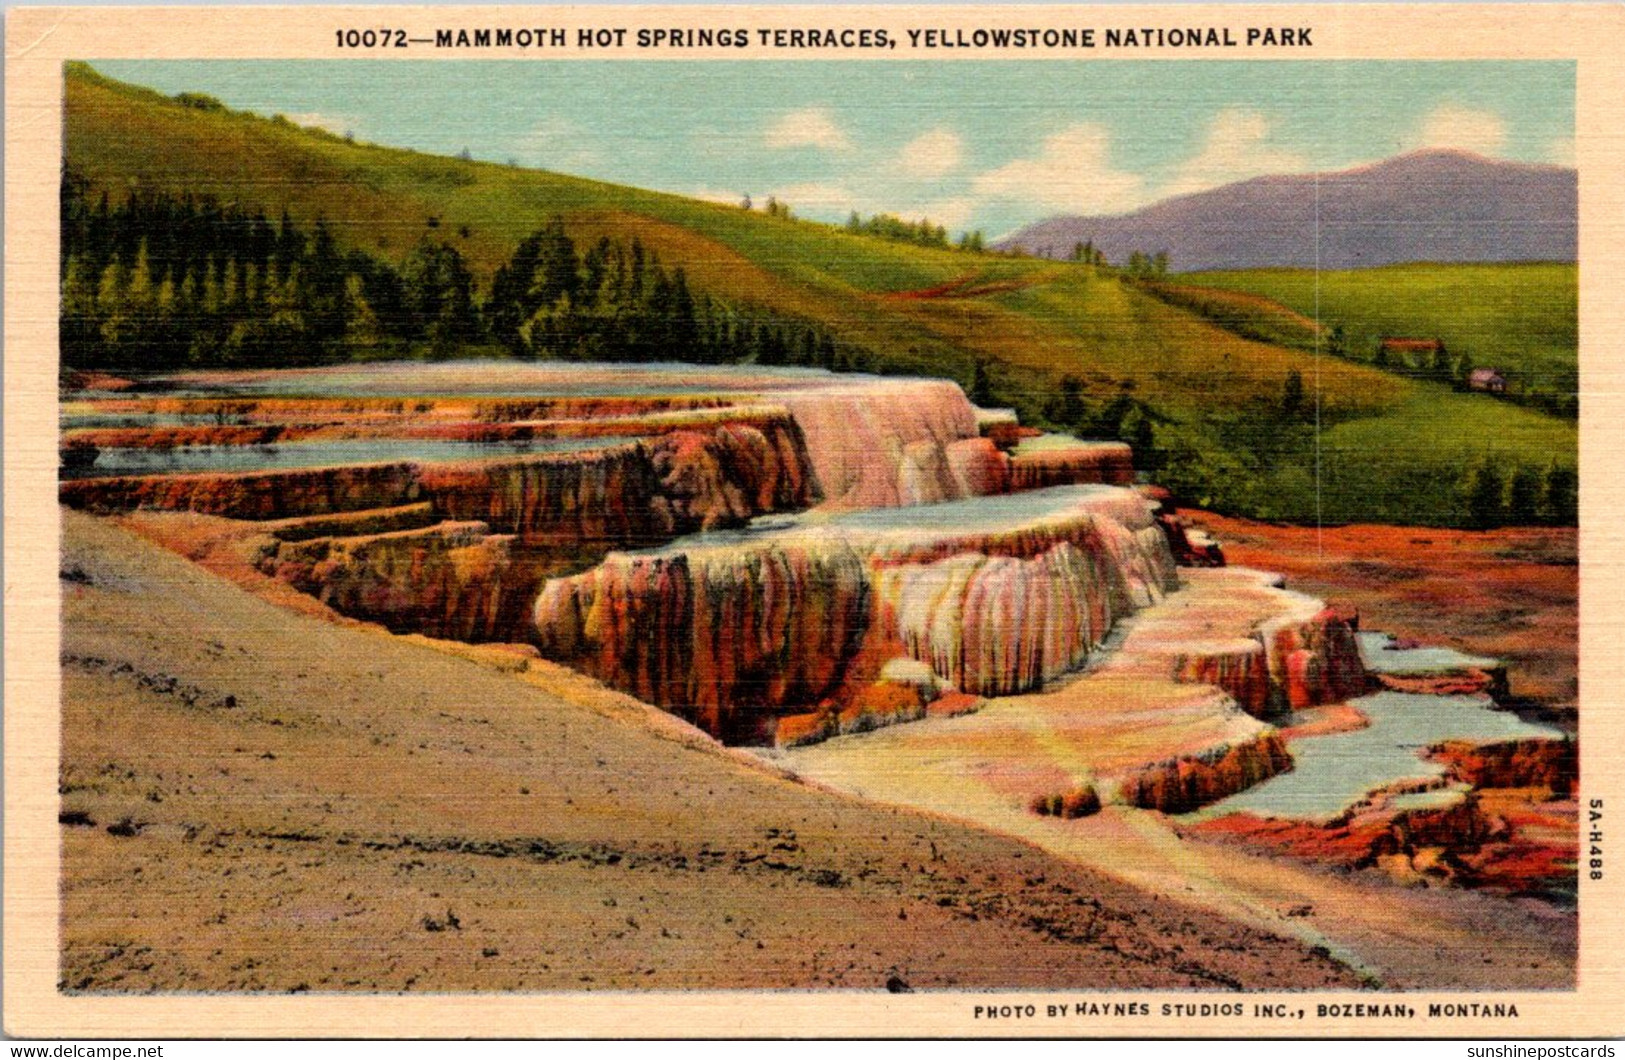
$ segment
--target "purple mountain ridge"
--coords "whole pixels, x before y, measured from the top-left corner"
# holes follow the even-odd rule
[[[1119,265],[1135,250],[1150,254],[1165,250],[1175,271],[1268,267],[1354,268],[1408,262],[1576,261],[1577,254],[1577,172],[1572,168],[1500,161],[1457,150],[1423,150],[1340,172],[1262,177],[1164,200],[1129,214],[1096,217],[1062,216],[1029,225],[996,244],[1041,256],[1065,259],[1078,242],[1090,241]]]

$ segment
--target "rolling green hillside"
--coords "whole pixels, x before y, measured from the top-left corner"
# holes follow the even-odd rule
[[[1452,353],[1467,355],[1476,367],[1496,367],[1507,375],[1511,389],[1553,394],[1574,394],[1577,390],[1577,265],[1561,263],[1494,264],[1420,264],[1319,273],[1319,317],[1327,326],[1342,325],[1346,348],[1351,357],[1371,359],[1382,336],[1441,338]],[[1316,275],[1312,270],[1274,269],[1192,274],[1182,278],[1191,285],[1257,294],[1310,317],[1316,313]]]
[[[917,247],[844,232],[834,227],[562,175],[355,143],[279,121],[176,100],[71,66],[66,74],[66,165],[95,190],[122,197],[136,190],[210,196],[310,223],[322,218],[341,244],[399,263],[425,238],[445,240],[467,257],[483,290],[519,241],[558,215],[575,240],[637,237],[667,264],[683,266],[693,287],[726,302],[823,325],[883,371],[951,376],[968,385],[983,374],[980,399],[1017,405],[1029,422],[1124,435],[1154,447],[1147,464],[1195,501],[1249,516],[1298,520],[1458,523],[1465,518],[1460,486],[1470,467],[1489,453],[1506,465],[1574,464],[1577,440],[1573,423],[1360,365],[1242,337],[1183,307],[1155,298],[1109,269]],[[1311,392],[1301,404],[1282,400],[1295,371]],[[1317,502],[1314,425],[1318,393],[1322,485]],[[1058,383],[1076,379],[1076,401],[1057,401]]]

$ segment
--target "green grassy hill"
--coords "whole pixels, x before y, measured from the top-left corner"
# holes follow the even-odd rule
[[[72,65],[66,75],[65,151],[68,167],[114,197],[137,189],[206,195],[310,223],[322,217],[344,245],[398,261],[428,235],[455,243],[485,285],[520,240],[558,214],[574,238],[639,238],[668,264],[684,266],[692,286],[727,301],[822,324],[847,343],[864,348],[881,370],[972,379],[977,362],[985,363],[993,400],[1018,406],[1028,421],[1121,432],[1153,445],[1155,473],[1198,501],[1239,514],[1293,520],[1459,523],[1465,517],[1459,486],[1469,467],[1489,453],[1505,464],[1575,463],[1576,433],[1570,422],[1356,364],[1236,335],[1189,308],[1158,299],[1108,269],[912,246],[843,232],[830,226],[572,177],[356,143],[277,120],[187,104]],[[1300,408],[1282,409],[1283,388],[1294,371],[1305,380],[1311,396]],[[1056,403],[1057,386],[1066,376],[1078,381],[1081,404]],[[1324,432],[1317,452],[1322,484],[1316,496],[1315,396]]]
[[[1510,387],[1539,393],[1570,394],[1577,392],[1577,266],[1571,263],[1483,264],[1420,264],[1319,273],[1318,313],[1325,326],[1342,325],[1349,355],[1370,360],[1381,337],[1441,338],[1453,354],[1466,354],[1477,367],[1496,367],[1508,376]],[[1312,270],[1271,269],[1191,274],[1181,278],[1190,285],[1258,295],[1311,317],[1316,313],[1316,275]]]

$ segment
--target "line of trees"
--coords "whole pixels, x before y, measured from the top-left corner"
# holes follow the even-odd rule
[[[1131,253],[1125,267],[1125,272],[1132,278],[1141,279],[1166,277],[1169,270],[1169,257],[1166,251],[1159,251],[1149,255],[1137,250]]]
[[[1471,527],[1490,528],[1508,525],[1576,525],[1578,521],[1578,475],[1574,468],[1555,462],[1544,470],[1527,465],[1518,465],[1509,471],[1492,455],[1469,469],[1462,482],[1461,490]]]
[[[1126,441],[1134,450],[1136,468],[1153,475],[1160,469],[1160,459],[1156,445],[1155,424],[1161,417],[1150,405],[1135,396],[1133,383],[1126,383],[1106,401],[1085,397],[1083,382],[1074,376],[1067,375],[1060,378],[1043,411],[1046,420],[1082,439]]]
[[[1069,261],[1097,266],[1105,266],[1107,262],[1104,252],[1094,246],[1092,240],[1075,242],[1068,257]]]
[[[485,309],[492,337],[517,355],[548,359],[607,361],[681,360],[709,364],[743,363],[813,366],[841,371],[871,368],[868,352],[837,342],[832,332],[813,322],[781,318],[725,303],[690,289],[684,268],[667,268],[637,238],[625,245],[602,237],[582,251],[567,232],[561,218],[555,218],[519,245],[511,259],[497,270]]]
[[[911,222],[893,214],[879,213],[865,219],[856,211],[852,211],[845,225],[845,231],[851,234],[869,236],[907,244],[944,249],[954,248],[979,253],[986,250],[985,235],[979,230],[962,232],[957,244],[951,244],[946,227],[931,222],[927,217]]]
[[[1439,342],[1429,351],[1419,352],[1413,356],[1406,350],[1393,351],[1379,338],[1370,362],[1373,366],[1405,376],[1450,386],[1458,392],[1472,391],[1471,378],[1476,366],[1468,353],[1457,355],[1447,350],[1443,342]],[[1574,383],[1567,375],[1534,383],[1515,372],[1504,372],[1509,389],[1498,391],[1478,391],[1506,402],[1537,409],[1551,415],[1572,419],[1578,416],[1579,400]],[[1341,327],[1333,329],[1339,338],[1334,353],[1346,356]]]
[[[691,291],[682,268],[667,269],[635,239],[628,244],[602,239],[580,252],[557,218],[520,243],[483,298],[471,268],[457,247],[437,237],[438,225],[396,266],[360,251],[341,249],[323,220],[307,226],[201,196],[138,192],[116,203],[70,172],[62,185],[61,350],[64,365],[141,373],[191,366],[277,367],[420,353],[439,358],[501,347],[518,356],[572,360],[748,362],[860,370],[874,367],[869,352],[840,342],[821,325],[727,304]]]
[[[62,187],[61,347],[64,364],[151,372],[188,365],[274,366],[320,363],[343,353],[424,342],[443,350],[481,335],[472,275],[455,248],[429,240],[416,247],[399,269],[361,252],[341,250],[323,221],[304,229],[284,214],[274,223],[264,214],[202,196],[138,192],[114,205],[105,192],[92,202],[86,182],[69,173]]]

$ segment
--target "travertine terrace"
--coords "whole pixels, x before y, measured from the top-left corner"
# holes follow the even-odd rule
[[[1044,435],[974,408],[952,382],[840,376],[814,371],[482,364],[183,374],[142,393],[87,390],[70,396],[63,427],[64,503],[98,513],[175,510],[240,522],[245,553],[256,568],[348,614],[398,630],[471,641],[525,642],[733,741],[786,743],[974,704],[973,696],[1031,690],[1081,664],[1119,618],[1176,588],[1170,538],[1151,501],[1133,490],[1129,448]]]
[[[1259,811],[1303,741],[1364,726],[1362,695],[1505,691],[1506,673],[1493,660],[1429,677],[1365,665],[1357,616],[1285,587],[1279,575],[1225,566],[1217,543],[1185,528],[1156,488],[1137,482],[1128,446],[1038,433],[1001,411],[976,409],[952,382],[833,375],[816,371],[467,363],[180,375],[114,391],[105,378],[64,395],[61,501],[68,507],[103,515],[288,608],[497,660],[512,680],[558,689],[568,666],[593,697],[628,694],[725,744],[748,745],[835,789],[959,817],[1136,879],[1079,839],[1149,810],[1191,843],[1226,844],[1389,871],[1390,876],[1547,891],[1563,869],[1562,809],[1503,792],[1534,784],[1559,801],[1572,791],[1573,758],[1549,731],[1506,729],[1513,741],[1486,746],[1469,732],[1443,732],[1426,784],[1387,777],[1343,825]],[[1270,932],[1282,927],[1242,898],[1212,908]],[[1227,798],[1263,792],[1246,813],[1225,810]],[[1490,823],[1481,806],[1499,805],[1515,826]]]

